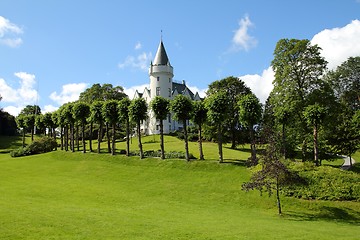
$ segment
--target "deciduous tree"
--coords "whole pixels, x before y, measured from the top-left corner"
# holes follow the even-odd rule
[[[144,98],[138,98],[133,100],[132,100],[130,105],[129,106],[129,114],[131,121],[135,122],[137,126],[138,144],[139,149],[140,153],[140,157],[141,159],[144,158],[143,150],[141,140],[141,128],[140,130],[141,121],[142,121],[146,120],[147,116],[147,110],[148,108]]]
[[[207,110],[203,101],[194,101],[193,104],[193,108],[192,121],[197,125],[198,129],[198,133],[199,153],[199,158],[200,160],[204,160],[204,157],[202,143],[202,125],[206,122],[207,116]]]
[[[189,98],[181,94],[176,96],[175,97],[170,103],[170,109],[173,114],[174,119],[182,122],[183,124],[184,139],[185,145],[185,156],[187,161],[190,161],[188,145],[187,123],[187,122],[190,118],[191,119],[193,108],[192,102]]]
[[[83,149],[83,153],[86,153],[85,133],[85,128],[87,121],[88,116],[89,118],[90,112],[90,107],[87,103],[81,102],[76,102],[73,106],[72,111],[74,120],[79,122],[81,124],[82,140]]]
[[[131,101],[126,97],[119,101],[119,117],[122,122],[125,122],[126,130],[126,146],[127,144],[126,156],[129,156],[130,152],[130,124],[129,111],[129,107],[131,103]]]
[[[102,108],[103,115],[106,122],[112,126],[112,141],[111,154],[115,156],[116,148],[115,144],[116,140],[116,125],[118,122],[119,118],[118,101],[116,100],[107,100],[109,101],[105,101]]]

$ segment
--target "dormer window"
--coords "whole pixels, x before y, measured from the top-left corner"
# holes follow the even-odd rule
[[[160,77],[157,77],[157,81],[161,80],[160,79]]]

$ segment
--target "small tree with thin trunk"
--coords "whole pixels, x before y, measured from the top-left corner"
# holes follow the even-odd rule
[[[87,119],[90,114],[90,108],[88,104],[81,102],[76,102],[73,107],[72,112],[73,110],[73,116],[76,121],[80,122],[81,126],[82,137],[83,153],[86,153],[85,133],[85,126],[87,122]]]
[[[287,185],[296,184],[301,182],[301,178],[295,173],[289,170],[280,160],[278,152],[275,147],[275,146],[272,142],[267,148],[264,153],[264,155],[260,158],[262,166],[262,169],[253,173],[251,177],[249,182],[243,183],[242,189],[246,191],[257,189],[262,193],[263,191],[267,192],[271,196],[275,191],[276,195],[278,212],[280,215],[282,212],[280,197],[280,192],[282,187]]]
[[[102,134],[104,118],[102,113],[103,101],[94,101],[90,107],[90,118],[92,122],[99,124],[98,133],[97,153],[100,153],[100,146],[102,139]]]
[[[165,98],[160,96],[157,96],[151,101],[150,106],[155,115],[156,119],[159,120],[160,130],[160,139],[161,155],[161,159],[165,159],[164,143],[163,130],[163,120],[167,118],[169,111],[169,100]]]
[[[239,114],[239,119],[242,125],[246,127],[248,127],[250,133],[251,149],[251,161],[252,165],[256,165],[257,163],[256,152],[256,144],[254,126],[255,124],[259,124],[260,120],[261,120],[262,108],[258,98],[253,94],[248,94],[246,95],[241,97],[239,101],[238,100]]]
[[[126,143],[127,147],[126,152],[126,156],[129,156],[130,150],[130,126],[129,111],[129,107],[131,103],[131,101],[126,97],[119,101],[119,107],[118,105],[119,111],[119,119],[123,122],[125,122],[126,128]]]
[[[207,109],[206,109],[203,101],[194,101],[193,104],[193,111],[192,120],[198,127],[198,133],[199,153],[199,158],[200,160],[204,160],[204,157],[202,145],[202,126],[204,122],[205,124],[207,117]]]
[[[140,130],[141,121],[142,121],[146,120],[147,116],[147,110],[148,108],[144,98],[138,98],[133,100],[132,100],[130,105],[129,106],[129,114],[131,121],[135,122],[137,126],[138,144],[139,149],[140,153],[140,159],[144,158],[141,140],[141,128]]]
[[[222,135],[224,120],[227,119],[229,111],[229,101],[225,91],[220,91],[213,94],[212,94],[205,99],[205,105],[208,111],[207,114],[208,119],[210,124],[216,127],[217,129],[217,140],[218,144],[219,162],[221,163],[223,162],[222,139]]]
[[[177,95],[170,103],[170,109],[173,114],[174,118],[175,119],[182,122],[183,124],[184,137],[185,145],[185,156],[187,161],[190,161],[188,145],[187,122],[190,118],[191,119],[193,108],[192,102],[191,102],[190,98],[187,97],[183,95]]]
[[[315,105],[310,105],[306,107],[304,112],[304,116],[308,124],[313,126],[313,132],[314,152],[314,161],[316,165],[317,166],[321,165],[321,160],[319,160],[318,143],[318,131],[321,123],[325,117],[326,115],[326,109],[318,104],[313,104]]]
[[[114,155],[115,155],[116,147],[115,149],[116,133],[116,125],[118,122],[119,118],[118,101],[116,100],[109,100],[105,102],[102,109],[104,118],[106,122],[110,124],[112,127],[112,141],[111,154]]]
[[[22,147],[25,147],[25,134],[26,130],[25,119],[25,115],[18,115],[15,120],[16,120],[17,127],[21,129],[22,129]]]

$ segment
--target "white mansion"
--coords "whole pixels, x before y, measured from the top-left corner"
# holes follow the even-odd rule
[[[198,93],[195,94],[186,86],[185,81],[179,82],[173,81],[173,69],[168,58],[163,42],[161,40],[156,54],[153,62],[150,63],[149,71],[150,83],[150,89],[147,88],[141,93],[136,90],[134,98],[144,98],[148,104],[148,105],[155,96],[161,96],[168,99],[173,99],[176,95],[181,94],[186,96],[195,101],[197,100],[201,100]],[[149,109],[148,114],[148,119],[144,121],[141,127],[142,132],[147,135],[155,134],[159,134],[159,120],[156,119],[153,112]],[[164,133],[168,133],[173,131],[182,129],[182,124],[172,119],[171,115],[170,113],[168,117],[165,121],[163,119]]]

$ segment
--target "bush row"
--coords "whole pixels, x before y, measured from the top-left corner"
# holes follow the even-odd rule
[[[360,175],[353,172],[346,171],[336,168],[328,166],[315,167],[311,167],[305,165],[301,166],[297,166],[293,167],[296,172],[305,180],[306,184],[296,186],[292,186],[284,189],[285,195],[300,198],[307,199],[330,200],[345,200],[360,201]]]
[[[21,147],[10,152],[11,157],[18,157],[36,154],[42,153],[49,152],[53,150],[57,147],[57,142],[52,138],[46,137],[42,137],[42,138],[34,140],[31,144],[25,147]]]

